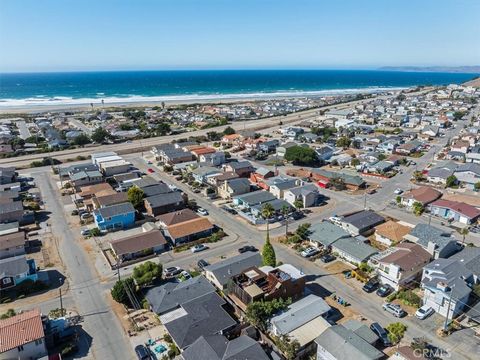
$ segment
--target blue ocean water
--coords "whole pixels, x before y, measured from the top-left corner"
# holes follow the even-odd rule
[[[119,102],[184,100],[252,97],[318,95],[395,88],[411,87],[417,85],[438,85],[463,82],[472,78],[474,74],[450,73],[375,71],[343,70],[245,70],[215,71],[127,71],[46,73],[0,74],[0,107],[8,107],[36,105],[87,104],[91,102],[98,103],[103,99],[106,104]]]

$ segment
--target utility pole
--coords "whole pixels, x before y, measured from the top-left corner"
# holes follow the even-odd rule
[[[61,285],[62,287],[62,278],[59,278],[59,283],[60,285],[59,290],[60,306],[60,312],[62,318],[64,316],[63,305],[62,290]]]
[[[121,281],[120,268],[120,264],[118,259],[117,262],[117,269],[118,281]]]
[[[451,289],[451,291],[448,303],[447,310],[447,311],[443,328],[444,331],[446,331],[448,326],[449,320],[448,322],[450,309],[451,308],[451,304],[453,296],[454,286],[456,285],[453,285]],[[452,315],[452,320],[453,318],[453,313]]]
[[[367,195],[365,192],[364,197],[364,210],[368,209],[367,208]]]

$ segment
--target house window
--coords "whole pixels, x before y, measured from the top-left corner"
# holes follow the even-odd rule
[[[12,282],[11,278],[4,278],[3,280],[2,278],[2,283],[5,285],[7,285],[11,283]]]
[[[17,350],[20,352],[24,350],[24,349],[23,345],[21,345],[17,347]]]

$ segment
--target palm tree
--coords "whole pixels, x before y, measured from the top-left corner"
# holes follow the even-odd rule
[[[459,231],[463,238],[462,240],[462,244],[463,246],[465,242],[465,238],[469,233],[469,232],[468,228],[464,228]]]
[[[266,203],[262,208],[261,210],[261,214],[262,218],[266,219],[267,227],[267,239],[269,239],[269,220],[273,215],[275,211],[273,207],[270,203]]]
[[[283,205],[281,209],[282,215],[284,216],[285,220],[285,237],[289,236],[288,235],[288,224],[289,218],[288,220],[288,215],[290,211],[290,207],[286,205]]]

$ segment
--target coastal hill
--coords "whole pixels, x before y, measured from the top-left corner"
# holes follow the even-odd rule
[[[475,87],[480,88],[480,77],[476,77],[471,80],[468,81],[463,84],[463,85]]]
[[[445,66],[432,66],[428,67],[418,66],[390,66],[380,67],[379,70],[390,71],[416,72],[432,72],[455,73],[467,73],[480,74],[480,65],[476,66],[457,66],[453,67]]]

